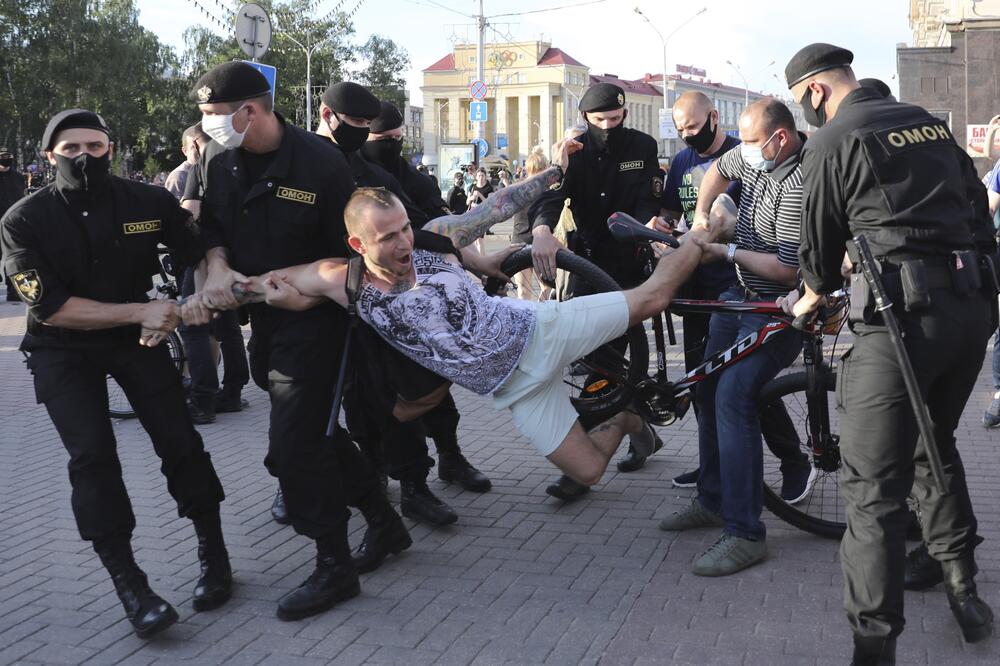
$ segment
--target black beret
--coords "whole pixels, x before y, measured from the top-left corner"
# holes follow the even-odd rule
[[[48,123],[42,137],[42,149],[46,151],[52,150],[56,135],[62,130],[79,128],[100,130],[110,137],[110,131],[107,124],[101,116],[89,110],[77,109],[69,109],[56,114]]]
[[[396,105],[390,102],[382,101],[380,104],[380,114],[371,122],[370,131],[373,133],[380,133],[396,129],[403,125],[403,117]]]
[[[322,96],[322,102],[334,112],[357,118],[372,120],[379,116],[381,109],[379,100],[365,87],[353,82],[341,82],[330,85]]]
[[[786,82],[789,89],[805,79],[818,73],[832,69],[846,67],[852,64],[854,56],[852,52],[846,49],[826,43],[813,43],[801,49],[794,55],[786,66],[785,71]]]
[[[583,112],[595,112],[616,110],[625,107],[625,97],[624,90],[619,86],[609,83],[598,83],[588,89],[580,100],[578,109]]]
[[[868,88],[874,90],[884,98],[888,98],[892,96],[891,88],[886,83],[879,79],[875,78],[865,78],[858,81],[858,82],[861,87]]]
[[[249,64],[241,61],[233,61],[218,65],[203,75],[195,84],[190,93],[190,99],[200,104],[210,104],[242,101],[258,97],[271,92],[270,86],[265,76],[258,70]]]

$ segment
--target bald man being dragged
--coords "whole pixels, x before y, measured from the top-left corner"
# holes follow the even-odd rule
[[[702,246],[714,240],[717,233],[703,224],[687,234],[688,242],[658,265],[651,278],[634,289],[575,298],[568,301],[536,303],[487,296],[481,287],[469,278],[455,255],[417,249],[405,208],[393,194],[381,189],[361,188],[351,198],[345,211],[349,245],[363,257],[365,271],[357,305],[362,318],[395,348],[423,366],[479,394],[493,394],[495,408],[509,408],[516,426],[542,454],[571,478],[588,486],[598,482],[625,435],[633,433],[632,444],[651,452],[654,438],[642,436],[644,424],[639,416],[627,410],[586,432],[562,387],[562,370],[575,360],[623,334],[628,327],[667,307],[676,291],[702,259]],[[330,259],[281,270],[251,280],[250,289],[263,295],[271,306],[291,308],[320,295],[346,306],[347,265],[342,260]],[[484,233],[493,222],[465,216],[435,219],[424,228],[448,237],[459,247],[467,246]],[[562,167],[554,166],[534,178],[496,192],[495,197],[512,196],[511,207],[522,208],[562,177]],[[556,145],[557,164],[566,165],[569,153],[580,145],[571,141]]]

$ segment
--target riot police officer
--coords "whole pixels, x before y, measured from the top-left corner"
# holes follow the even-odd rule
[[[160,243],[169,246],[184,263],[197,263],[205,253],[188,215],[166,190],[112,176],[109,172],[113,147],[105,121],[97,113],[73,108],[51,118],[41,144],[57,170],[56,181],[14,205],[2,219],[2,241],[5,266],[21,299],[28,305],[27,332],[20,347],[27,355],[38,402],[44,404],[70,456],[69,469],[73,511],[81,537],[90,542],[111,576],[127,616],[139,637],[148,637],[175,623],[178,613],[149,587],[146,576],[134,560],[130,539],[136,523],[124,481],[108,412],[107,375],[111,375],[121,386],[150,437],[180,515],[194,520],[202,573],[193,593],[195,611],[217,607],[230,598],[231,570],[220,526],[219,504],[224,498],[222,487],[187,410],[179,375],[161,341],[181,320],[182,310],[174,301],[147,301]]]
[[[381,101],[379,115],[372,120],[368,139],[361,149],[362,155],[369,161],[382,167],[397,181],[414,204],[431,220],[451,213],[447,204],[442,200],[440,190],[430,177],[421,173],[401,156],[403,144],[402,132],[403,116],[392,102]],[[434,442],[438,455],[438,477],[443,481],[456,483],[466,490],[474,492],[488,492],[492,487],[489,478],[469,463],[462,453],[457,438],[457,429],[460,416],[450,391],[438,405],[423,415],[421,419],[428,435]],[[399,361],[408,363],[408,359],[400,356]],[[425,444],[422,459],[427,460]],[[441,385],[445,383],[444,379],[438,378]],[[432,391],[438,386],[427,386]]]
[[[942,563],[947,599],[967,642],[985,639],[992,631],[992,611],[976,594],[974,553],[976,525],[954,432],[982,365],[986,341],[996,326],[995,242],[985,192],[969,158],[956,143],[947,125],[921,108],[883,98],[877,91],[860,87],[850,67],[853,56],[848,50],[827,44],[813,44],[800,50],[786,66],[787,83],[809,123],[818,127],[803,152],[804,206],[800,259],[806,294],[795,304],[794,313],[803,314],[815,308],[821,296],[842,287],[840,268],[845,248],[857,267],[857,249],[847,239],[864,233],[881,270],[921,392],[929,410],[944,470],[945,494],[939,493],[933,482],[893,346],[882,315],[874,311],[857,273],[852,281],[854,347],[842,360],[839,371],[843,467],[841,471],[849,525],[840,549],[846,585],[845,603],[854,636],[854,664],[894,663],[895,641],[903,629],[903,565],[908,514],[906,499],[912,490],[922,512],[924,539],[932,556]]]
[[[607,272],[623,288],[632,288],[644,280],[643,263],[636,255],[636,248],[617,244],[611,237],[606,224],[607,216],[616,211],[623,211],[644,222],[659,215],[663,181],[657,158],[656,141],[648,135],[626,126],[625,90],[611,83],[598,83],[588,89],[580,100],[579,107],[588,130],[578,139],[585,148],[571,156],[567,176],[559,188],[542,196],[528,212],[532,223],[534,271],[542,278],[552,282],[555,277],[555,253],[561,246],[552,234],[567,198],[577,228],[569,249],[585,257]],[[590,490],[565,475],[546,489],[546,493],[566,501],[574,500]],[[581,285],[572,285],[575,295],[585,295]]]
[[[268,80],[248,63],[228,62],[209,71],[195,84],[192,94],[202,113],[202,128],[227,151],[215,155],[204,167],[201,222],[206,241],[208,270],[203,295],[209,307],[229,310],[237,304],[231,287],[244,276],[333,256],[346,256],[343,210],[354,187],[344,156],[324,139],[291,125],[273,110]],[[252,379],[270,394],[271,406],[268,453],[264,462],[271,474],[277,476],[294,530],[316,541],[317,555],[315,572],[301,585],[278,601],[277,616],[284,620],[300,619],[321,612],[361,591],[347,540],[348,503],[406,529],[381,493],[373,470],[339,427],[331,439],[324,436],[344,341],[345,315],[330,303],[301,312],[278,311],[259,303],[250,307],[251,327],[250,362]]]

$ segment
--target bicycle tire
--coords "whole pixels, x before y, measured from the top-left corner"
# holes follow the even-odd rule
[[[597,420],[609,418],[623,409],[632,401],[634,387],[648,376],[649,355],[648,342],[642,324],[630,327],[626,332],[628,358],[614,351],[601,352],[607,345],[595,350],[592,355],[621,357],[628,367],[616,366],[615,372],[626,378],[626,382],[617,382],[606,377],[596,377],[593,372],[588,376],[587,389],[569,397],[579,415]],[[556,267],[568,272],[579,280],[584,280],[598,293],[622,290],[617,282],[604,271],[586,259],[567,250],[559,250],[556,256]],[[501,269],[505,275],[512,276],[532,267],[531,246],[512,253],[502,264]],[[506,285],[499,280],[489,279],[485,290],[491,295],[497,295]],[[585,388],[566,382],[578,389]],[[603,384],[605,388],[592,389]]]
[[[763,407],[780,400],[784,402],[786,409],[790,406],[798,407],[798,419],[791,415],[799,431],[801,446],[818,472],[816,481],[809,496],[800,503],[793,505],[782,499],[769,479],[775,477],[768,473],[776,471],[777,458],[769,467],[767,460],[769,452],[765,445],[765,477],[763,491],[763,504],[773,514],[790,525],[812,534],[826,538],[839,539],[843,536],[845,529],[846,506],[840,493],[839,476],[839,461],[835,471],[827,473],[814,464],[812,452],[806,442],[808,412],[806,406],[807,376],[805,372],[797,372],[777,377],[764,386],[758,402]],[[827,374],[826,390],[831,402],[835,391],[836,373],[831,369]],[[831,429],[836,435],[836,427],[832,421],[836,411],[831,407]],[[776,476],[780,483],[780,471]]]
[[[136,415],[123,390],[109,373],[107,377],[108,402],[109,406],[108,412],[111,418],[120,419],[130,419],[135,417]],[[173,363],[177,369],[178,373],[182,372],[186,359],[182,342],[178,333],[173,330],[163,342],[166,347]]]

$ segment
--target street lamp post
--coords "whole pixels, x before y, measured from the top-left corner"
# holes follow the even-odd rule
[[[692,15],[664,37],[648,17],[641,11],[639,7],[635,7],[634,10],[656,33],[661,40],[662,48],[662,73],[663,109],[664,113],[668,110],[667,79],[667,47],[669,39],[682,28],[699,16],[707,11],[707,7],[702,8]],[[668,139],[664,138],[664,154],[667,154],[667,143]]]
[[[743,74],[740,68],[730,60],[727,60],[726,63],[730,65],[738,74],[744,83],[745,91],[745,104],[744,109],[749,105],[749,87],[748,82],[746,78]]]
[[[307,38],[305,45],[288,33],[284,32],[285,36],[302,49],[306,56],[306,127],[307,131],[313,131],[312,118],[311,61],[313,54],[326,42],[332,37],[331,34],[312,44]],[[306,34],[311,36],[311,32]]]

